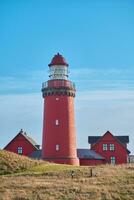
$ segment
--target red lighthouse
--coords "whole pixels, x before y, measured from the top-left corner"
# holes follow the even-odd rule
[[[76,147],[76,135],[75,131],[74,110],[74,102],[75,92],[76,92],[74,83],[68,80],[68,65],[63,56],[58,53],[58,54],[54,56],[51,62],[48,66],[49,66],[49,75],[50,79],[42,85],[42,92],[44,100],[44,109],[43,130],[42,153],[42,159],[52,162],[64,164],[79,165],[79,159],[77,158]]]

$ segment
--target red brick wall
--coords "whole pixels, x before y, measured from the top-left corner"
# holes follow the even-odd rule
[[[55,96],[51,95],[53,96],[46,96],[44,102],[44,112],[43,131],[42,152],[42,158],[52,158],[52,162],[54,157],[54,162],[59,162],[58,160],[60,159],[60,164],[63,158],[63,163],[65,163],[65,159],[66,160],[68,164],[77,164],[79,160],[77,159],[76,150],[76,135],[75,131],[74,110],[74,98],[70,96],[64,95],[66,96],[60,95]],[[60,144],[60,148],[59,151],[56,151],[56,144]],[[59,121],[59,125],[55,126],[55,120],[58,119]],[[73,158],[73,163],[72,163],[72,159],[66,159],[68,158]],[[56,160],[55,158],[57,158],[57,161]]]

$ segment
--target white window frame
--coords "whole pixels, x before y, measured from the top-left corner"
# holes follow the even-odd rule
[[[55,121],[55,125],[58,126],[59,124],[59,120],[57,118]]]
[[[107,151],[108,149],[108,145],[104,143],[103,146],[103,151]]]
[[[111,156],[110,158],[110,162],[111,164],[115,164],[116,163],[116,159],[115,156]]]
[[[23,148],[22,147],[18,147],[17,150],[18,154],[22,155],[23,153]]]
[[[56,151],[59,151],[60,149],[60,145],[58,144],[57,143],[55,147]]]
[[[110,144],[110,151],[114,151],[115,149],[115,145],[114,144]]]

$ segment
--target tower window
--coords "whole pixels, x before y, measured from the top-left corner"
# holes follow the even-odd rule
[[[103,151],[107,151],[107,144],[103,144]]]
[[[22,154],[23,152],[23,148],[22,147],[18,147],[18,154]]]
[[[116,162],[116,160],[114,156],[110,157],[110,160],[111,164],[115,164]]]
[[[60,145],[58,144],[56,144],[56,151],[59,151],[60,147]]]
[[[55,125],[59,125],[59,120],[57,118],[55,121]]]
[[[115,149],[115,145],[114,144],[110,144],[110,151],[114,151]]]

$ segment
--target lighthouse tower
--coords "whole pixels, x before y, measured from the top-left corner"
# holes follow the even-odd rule
[[[75,165],[79,165],[79,161],[77,157],[76,148],[76,135],[75,131],[74,108],[74,102],[75,92],[76,92],[74,83],[68,80],[68,65],[63,56],[58,53],[58,54],[54,56],[51,62],[48,66],[49,66],[49,80],[42,85],[42,92],[44,100],[44,108],[43,129],[42,152],[42,158],[45,160],[56,163]]]

